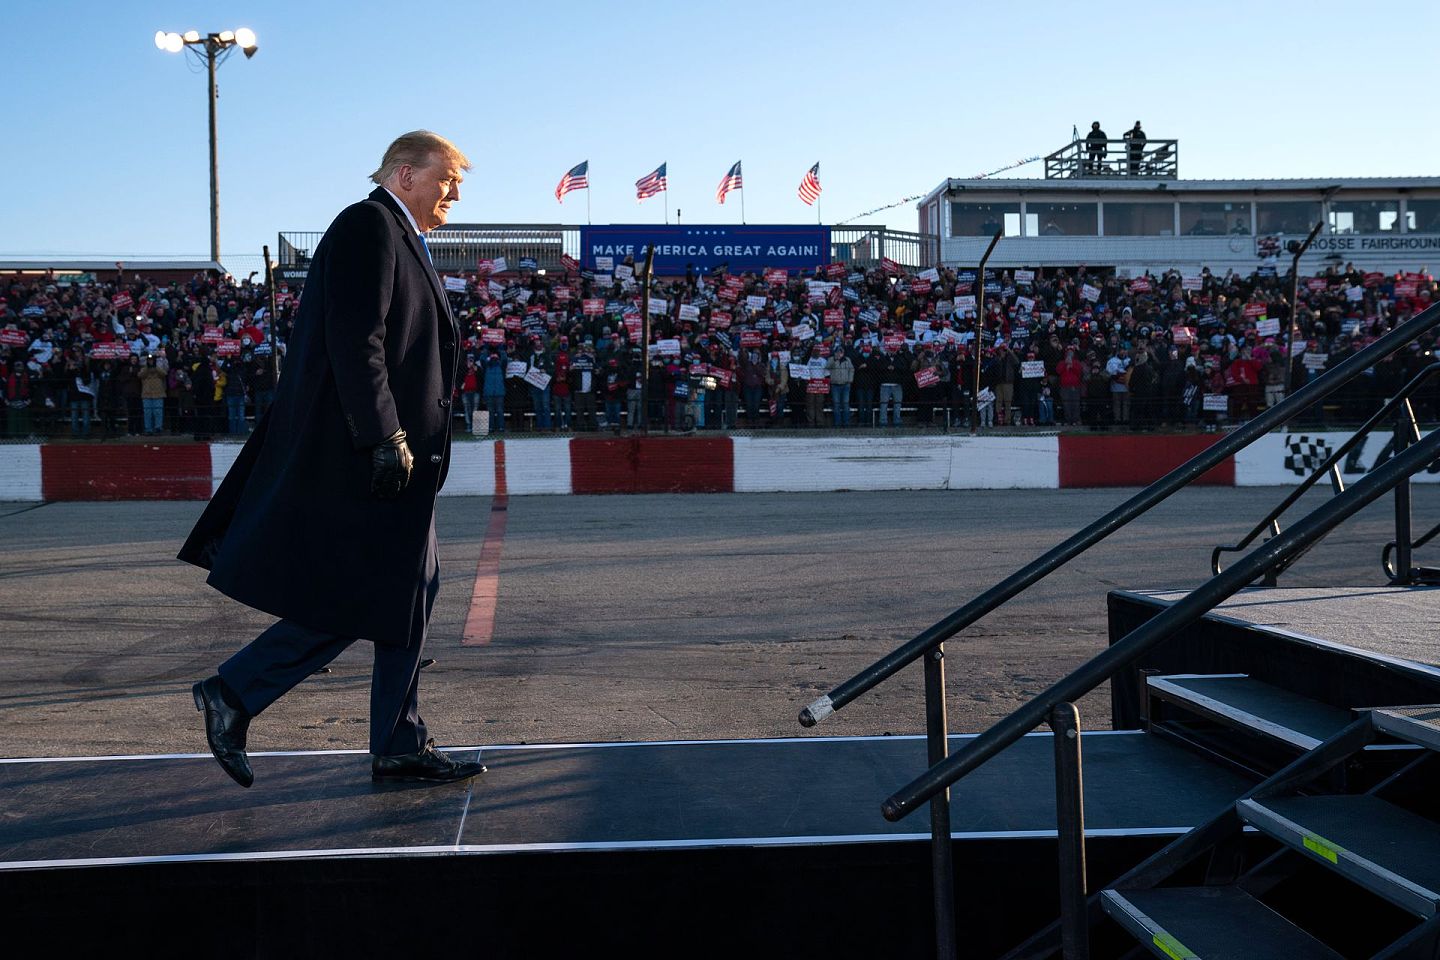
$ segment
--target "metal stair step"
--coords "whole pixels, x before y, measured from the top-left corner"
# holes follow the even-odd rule
[[[1254,733],[1302,751],[1309,751],[1349,724],[1353,718],[1350,711],[1318,702],[1241,674],[1224,675],[1177,675],[1148,677],[1147,684],[1152,695],[1229,726]]]
[[[1440,903],[1440,825],[1368,794],[1302,797],[1296,796],[1241,800],[1236,811],[1248,823],[1418,917],[1434,916]]]
[[[1103,890],[1101,898],[1103,910],[1157,957],[1179,960],[1198,958],[1205,960],[1340,960],[1341,956],[1246,893],[1233,885],[1212,887]]]
[[[1417,706],[1389,707],[1373,711],[1372,717],[1375,727],[1394,736],[1433,750],[1440,751],[1440,705],[1419,705]]]

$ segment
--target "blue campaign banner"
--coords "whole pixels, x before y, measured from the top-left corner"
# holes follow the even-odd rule
[[[814,225],[652,225],[626,224],[581,226],[582,267],[595,270],[596,257],[612,257],[615,265],[632,256],[637,267],[642,266],[647,245],[655,244],[655,269],[657,275],[683,275],[689,265],[702,274],[724,264],[732,274],[780,267],[795,272],[830,263],[830,227]]]

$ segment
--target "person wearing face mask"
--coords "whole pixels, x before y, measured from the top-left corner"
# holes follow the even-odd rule
[[[855,400],[857,423],[864,427],[873,427],[876,422],[877,406],[877,391],[879,383],[879,373],[872,340],[868,338],[860,341],[858,356],[854,363],[853,389]]]
[[[739,369],[739,379],[744,405],[747,428],[754,429],[758,424],[758,414],[760,401],[765,384],[765,370],[758,351],[748,348],[742,352]]]
[[[559,430],[571,430],[573,415],[573,400],[569,374],[572,358],[570,353],[568,337],[561,336],[555,341],[554,364],[554,374],[551,387],[556,425]]]
[[[621,430],[621,414],[628,376],[628,371],[624,370],[617,353],[613,349],[604,363],[602,371],[602,388],[604,392],[606,426],[617,433]]]
[[[577,353],[569,363],[570,392],[573,399],[575,411],[574,418],[575,430],[597,430],[596,409],[596,397],[598,368],[593,346],[590,341],[582,343]]]
[[[166,389],[167,370],[161,368],[156,357],[148,356],[139,374],[143,410],[144,436],[159,435],[163,430],[163,418]]]
[[[827,375],[830,381],[830,388],[833,424],[837,427],[845,427],[850,425],[850,394],[855,375],[855,365],[847,354],[838,336],[826,365]]]
[[[508,363],[507,352],[503,345],[499,346],[491,345],[483,354],[480,366],[482,371],[481,383],[483,400],[488,413],[489,429],[491,433],[504,433],[505,429],[506,371]]]
[[[780,425],[784,423],[790,385],[789,380],[788,363],[782,362],[778,351],[772,351],[765,366],[764,379],[768,392],[772,427]]]
[[[466,356],[466,366],[462,375],[461,386],[462,403],[465,428],[467,433],[474,433],[474,415],[480,400],[480,390],[483,373],[478,367],[474,355]]]
[[[538,431],[551,431],[551,383],[542,388],[530,383],[529,388],[532,410],[535,416],[534,429]],[[525,360],[527,366],[526,373],[541,373],[549,375],[553,384],[554,365],[552,360],[546,352],[541,337],[536,335],[531,338],[530,352]]]

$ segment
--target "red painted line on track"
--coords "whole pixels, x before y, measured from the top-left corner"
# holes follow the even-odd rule
[[[461,642],[467,646],[487,646],[493,638],[498,597],[501,555],[508,513],[504,440],[495,440],[494,445],[495,493],[493,498],[490,517],[481,547],[471,601]]]

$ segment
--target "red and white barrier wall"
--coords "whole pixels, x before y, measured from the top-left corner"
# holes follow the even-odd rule
[[[1134,435],[1076,434],[1059,436],[733,437],[555,437],[455,443],[444,495],[535,494],[682,493],[945,489],[1042,489],[1145,485],[1217,442],[1219,435]],[[233,464],[241,445],[235,443],[0,444],[0,500],[21,501],[181,499],[202,500],[210,496]],[[1296,484],[1350,435],[1346,432],[1270,434],[1208,472],[1199,482],[1218,486]],[[1357,477],[1387,453],[1384,436],[1373,436],[1351,460],[1346,476]],[[1440,482],[1439,471],[1416,476],[1419,482]]]

